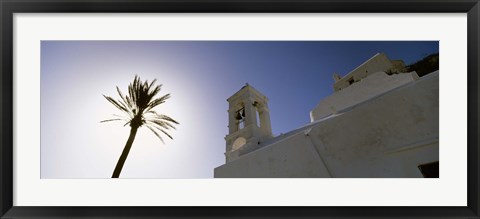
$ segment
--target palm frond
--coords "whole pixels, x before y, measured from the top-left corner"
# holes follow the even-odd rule
[[[152,131],[162,142],[163,143],[165,143],[163,139],[153,128],[148,125],[146,127]]]
[[[111,119],[99,121],[102,122],[100,123],[113,121],[123,120],[118,118],[116,119]]]
[[[177,128],[168,122],[161,120],[153,120],[151,121],[154,125],[155,124],[166,129],[171,129],[169,128],[175,129]]]
[[[125,109],[128,109],[129,107],[128,100],[127,102],[126,96],[123,95],[118,86],[116,88],[118,93],[121,98],[122,101],[120,102]]]
[[[125,108],[115,100],[112,98],[108,96],[104,95],[103,95],[106,99],[116,107],[121,110],[127,112],[129,111]]]
[[[156,79],[152,80],[152,81],[149,86],[149,87],[153,87],[153,86],[157,80],[158,79]],[[160,88],[162,85],[161,84],[156,87]]]
[[[135,104],[130,96],[126,96],[127,103],[130,110],[131,111],[133,112],[132,109],[136,108]]]
[[[125,116],[113,115],[119,118],[116,118],[100,121],[103,122],[123,120],[127,122],[123,126],[129,125],[132,126],[140,127],[144,125],[153,132],[163,143],[163,140],[160,134],[162,133],[171,139],[173,139],[171,135],[165,130],[176,129],[175,124],[179,124],[177,121],[170,117],[162,114],[159,114],[155,111],[153,109],[163,103],[171,97],[169,93],[157,98],[154,97],[161,91],[162,84],[156,85],[157,80],[155,79],[150,82],[148,80],[142,81],[138,75],[135,75],[134,79],[128,86],[127,91],[127,95],[124,95],[117,85],[116,90],[120,98],[118,101],[109,96],[103,95],[106,99],[125,114]]]
[[[144,117],[145,115],[146,120],[153,120],[151,121],[158,120],[163,122],[168,121],[166,122],[171,122],[176,124],[180,124],[179,122],[168,116],[162,114],[158,114],[157,112],[153,110],[149,110],[149,111],[144,112]]]
[[[153,88],[154,89],[150,91],[148,95],[152,98],[158,94],[161,89],[162,84],[156,86]],[[153,85],[153,81],[152,83],[151,85]],[[152,86],[150,86],[151,89]]]
[[[163,103],[172,96],[169,94],[167,94],[150,102],[145,110],[147,111],[154,108],[155,107]]]
[[[161,126],[155,125],[149,125],[149,126],[154,128],[158,130],[159,131],[160,131],[171,139],[173,139],[173,137],[169,134],[167,133],[165,129],[167,129],[167,130],[169,129]]]
[[[174,123],[178,125],[180,123],[178,122],[172,118],[168,116],[162,114],[161,116],[160,114],[160,118],[167,121]]]
[[[171,139],[173,140],[173,137],[164,130],[160,128],[157,127],[157,129],[167,136]]]

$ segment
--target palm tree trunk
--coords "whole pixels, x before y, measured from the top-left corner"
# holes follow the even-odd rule
[[[135,138],[138,127],[132,126],[134,127],[131,127],[130,135],[125,146],[123,151],[118,161],[113,173],[112,178],[118,178],[120,174],[128,155],[132,145]]]

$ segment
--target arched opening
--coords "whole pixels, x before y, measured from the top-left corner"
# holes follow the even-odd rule
[[[236,107],[237,109],[232,116],[234,117],[235,121],[235,131],[237,131],[243,129],[245,126],[245,107],[243,102],[239,102]]]
[[[255,108],[256,119],[257,125],[256,123],[257,127],[261,127],[261,122],[259,112],[257,108]]]

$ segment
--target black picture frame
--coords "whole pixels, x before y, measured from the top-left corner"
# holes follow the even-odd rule
[[[89,0],[82,1],[51,0],[0,0],[1,20],[0,62],[1,102],[0,165],[0,218],[51,218],[55,217],[96,218],[117,218],[121,217],[136,218],[289,218],[311,217],[316,218],[370,218],[374,217],[411,218],[427,217],[432,218],[479,218],[478,167],[479,162],[478,139],[478,128],[479,42],[479,16],[480,8],[478,0],[386,0],[382,1],[374,0],[202,0]],[[412,13],[416,12],[431,13],[467,13],[468,31],[468,158],[468,206],[464,207],[275,207],[111,207],[33,207],[13,206],[13,125],[13,41],[13,13],[84,13],[133,13],[137,12],[148,13],[158,12],[165,13],[179,12],[200,13],[206,12],[239,13],[251,12],[274,13],[306,13],[330,13],[334,12],[349,13]]]

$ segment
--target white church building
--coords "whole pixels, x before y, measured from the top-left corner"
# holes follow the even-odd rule
[[[334,74],[334,93],[320,101],[310,113],[311,122],[299,128],[278,136],[272,135],[268,104],[268,98],[251,86],[247,84],[229,98],[228,121],[229,132],[226,136],[226,163],[214,169],[214,178],[306,178],[341,177],[354,178],[393,177],[397,178],[424,177],[438,177],[439,167],[439,75],[438,70],[419,78],[416,72],[402,73],[405,69],[404,62],[397,60],[389,60],[385,54],[378,53],[342,78]]]

